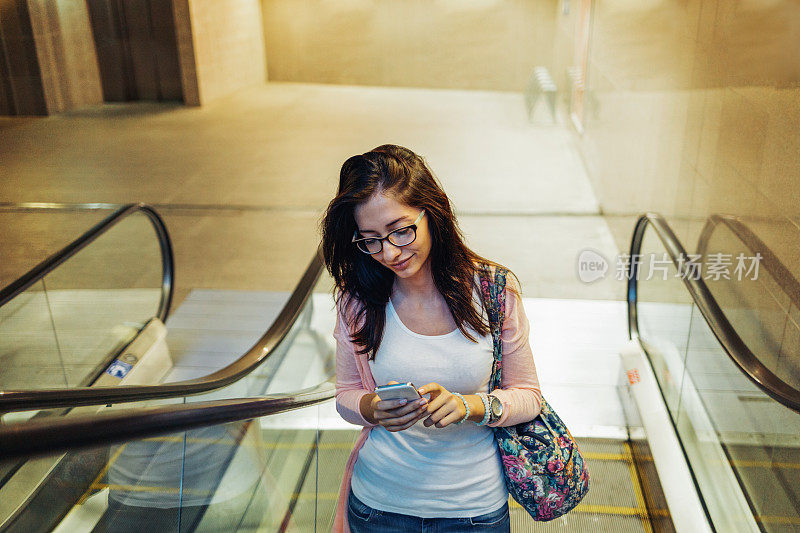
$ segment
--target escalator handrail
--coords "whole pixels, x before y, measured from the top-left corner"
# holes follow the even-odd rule
[[[632,259],[640,256],[645,231],[648,226],[652,226],[671,259],[695,303],[715,336],[729,357],[752,382],[773,399],[795,411],[800,412],[800,392],[781,379],[760,361],[756,355],[749,349],[725,315],[703,279],[698,276],[686,275],[689,267],[685,260],[687,256],[684,248],[664,218],[656,213],[645,213],[638,218],[631,241],[630,254],[631,259],[627,290],[628,317],[629,337],[641,341],[638,326],[637,299],[639,262]]]
[[[125,218],[139,212],[144,213],[152,224],[156,233],[162,257],[162,273],[161,298],[156,316],[162,321],[167,321],[172,299],[174,276],[174,259],[172,246],[166,226],[162,218],[153,207],[143,203],[131,203],[121,207],[91,228],[57,252],[51,255],[4,288],[0,289],[0,308],[9,302],[62,264],[78,252],[86,247]]]
[[[64,452],[70,450],[119,443],[215,425],[258,418],[313,405],[332,399],[335,395],[334,376],[326,381],[303,390],[254,398],[237,398],[155,407],[120,410],[97,414],[52,418],[0,427],[0,456],[4,459],[19,459]]]
[[[48,408],[111,404],[188,396],[211,391],[232,384],[253,371],[269,357],[286,337],[311,295],[314,287],[321,274],[323,266],[320,247],[318,248],[295,288],[276,318],[264,334],[246,353],[230,364],[208,375],[194,379],[154,385],[123,385],[112,387],[85,387],[66,389],[47,389],[0,391],[0,413],[10,411],[43,409]]]
[[[724,214],[712,214],[705,224],[698,240],[697,253],[704,256],[711,238],[716,226],[725,225],[742,242],[752,251],[761,254],[760,263],[770,274],[783,291],[787,295],[794,306],[800,308],[800,283],[768,245],[749,228],[745,222],[739,216]]]

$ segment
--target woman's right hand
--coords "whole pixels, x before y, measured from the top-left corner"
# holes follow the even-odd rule
[[[383,427],[392,432],[404,430],[410,427],[423,417],[427,415],[427,399],[423,397],[408,403],[405,399],[385,400],[381,400],[376,393],[370,393],[364,396],[370,397],[365,408],[361,410],[368,410],[370,416],[365,416],[366,419]]]

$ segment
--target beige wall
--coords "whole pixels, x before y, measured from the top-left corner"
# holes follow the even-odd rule
[[[266,66],[262,25],[261,7],[258,0],[188,0],[188,9],[191,22],[191,33],[197,83],[197,103],[206,103],[245,87],[266,82]],[[181,4],[187,0],[176,0],[176,20],[179,48],[184,79],[191,67],[185,65],[188,50],[186,32],[181,29]],[[194,103],[191,88],[184,92],[188,104]]]
[[[689,252],[693,251],[706,217],[713,213],[738,214],[771,247],[795,278],[800,278],[800,60],[797,51],[800,23],[800,4],[790,0],[729,0],[649,1],[607,0],[594,2],[584,133],[577,138],[604,214],[627,214],[654,210],[666,215]],[[769,331],[757,331],[751,337],[772,336],[783,356],[794,350],[795,369],[800,368],[800,313],[791,299],[765,277],[762,283],[736,286],[726,304],[730,307],[746,307],[760,314]],[[572,13],[558,16],[555,59],[557,77],[564,83],[566,68],[574,63],[574,34],[579,1],[572,0]],[[723,251],[738,247],[723,227],[712,242]],[[623,250],[630,234],[622,231],[616,237]]]
[[[721,0],[692,1],[681,4],[665,0],[638,3],[616,0],[595,3],[584,134],[579,139],[603,210],[608,213],[630,213],[652,208],[670,216],[700,216],[719,211],[764,216],[785,222],[800,217],[800,177],[797,166],[800,149],[800,64],[795,53],[800,16],[800,5],[792,1],[754,0],[743,4]],[[572,62],[575,9],[569,16],[559,16],[555,70],[566,85],[564,71]]]
[[[551,64],[557,4],[555,0],[316,0],[302,2],[292,0],[262,0],[269,80],[340,84],[522,91],[534,66]]]

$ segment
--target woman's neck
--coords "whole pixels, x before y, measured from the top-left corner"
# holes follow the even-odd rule
[[[439,293],[434,282],[430,265],[430,261],[426,261],[417,273],[410,277],[406,278],[395,277],[395,279],[392,293],[401,299],[427,300]]]

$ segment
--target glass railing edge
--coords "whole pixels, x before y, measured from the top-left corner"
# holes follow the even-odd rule
[[[631,241],[630,257],[638,257],[641,251],[641,247],[646,228],[652,226],[675,266],[691,296],[715,336],[729,357],[744,374],[765,393],[775,400],[795,411],[800,412],[800,392],[781,379],[761,362],[755,354],[749,349],[728,320],[702,278],[698,276],[687,275],[689,266],[679,258],[687,256],[685,250],[665,219],[657,213],[647,213],[640,216],[636,223]],[[628,276],[627,298],[629,335],[632,340],[639,337],[637,314],[638,262],[631,261]]]
[[[156,316],[163,321],[167,319],[172,301],[174,274],[174,257],[172,245],[164,220],[154,208],[144,203],[130,203],[122,206],[65,246],[39,263],[24,274],[0,290],[0,307],[6,304],[78,252],[88,246],[98,238],[124,219],[136,213],[144,213],[151,223],[156,233],[162,257],[162,275],[161,298]],[[20,204],[21,208],[48,208],[46,204]]]
[[[0,391],[0,412],[94,405],[111,404],[180,397],[208,392],[231,384],[250,373],[263,363],[286,337],[295,321],[300,314],[323,270],[321,252],[318,248],[281,311],[267,330],[249,350],[235,361],[221,369],[201,378],[154,385],[123,385],[115,387],[83,387],[77,388]]]

